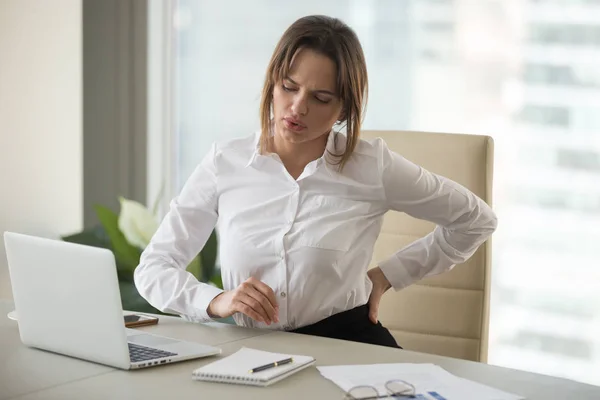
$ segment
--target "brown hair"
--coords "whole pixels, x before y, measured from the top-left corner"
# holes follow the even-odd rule
[[[342,114],[347,130],[347,137],[345,151],[340,154],[331,154],[340,159],[335,163],[340,165],[340,170],[348,160],[357,145],[367,99],[368,79],[364,54],[358,38],[354,31],[341,20],[325,16],[307,16],[297,20],[284,32],[273,53],[267,69],[260,107],[261,130],[260,149],[263,154],[267,151],[271,127],[271,112],[273,97],[273,91],[275,84],[287,76],[293,57],[300,48],[307,48],[320,53],[328,57],[335,63],[337,71],[337,93],[342,102]]]

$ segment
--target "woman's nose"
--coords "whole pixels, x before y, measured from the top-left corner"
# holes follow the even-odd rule
[[[305,95],[298,93],[294,98],[294,100],[292,104],[292,112],[299,115],[306,115],[308,111],[308,103]]]

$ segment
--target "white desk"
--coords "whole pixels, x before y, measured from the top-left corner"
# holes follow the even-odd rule
[[[321,377],[316,368],[309,368],[285,380],[266,388],[192,381],[191,374],[193,369],[215,360],[215,357],[179,363],[135,371],[122,371],[23,347],[19,342],[16,323],[4,320],[0,324],[0,345],[3,352],[8,348],[10,361],[17,364],[16,368],[3,360],[0,366],[0,399],[11,399],[20,394],[26,394],[19,400],[117,399],[163,399],[167,398],[188,399],[341,399],[343,392],[331,382]],[[566,380],[461,360],[370,345],[282,332],[266,332],[219,324],[193,324],[162,316],[159,325],[142,329],[183,339],[217,345],[223,349],[223,357],[244,346],[272,351],[312,355],[317,359],[317,365],[393,362],[424,362],[437,364],[454,374],[534,399],[600,399],[600,387],[582,384]],[[3,384],[7,387],[8,395],[4,394]],[[45,361],[47,365],[39,366],[39,361]],[[8,311],[8,304],[0,309]]]
[[[21,344],[19,335],[17,322],[10,320],[6,316],[13,308],[13,302],[0,300],[0,400],[12,399],[13,397],[38,391],[87,378],[114,372],[113,368],[47,352],[29,348]],[[265,331],[238,327],[220,323],[198,324],[188,323],[179,318],[160,316],[160,324],[155,326],[143,327],[146,331],[216,346],[254,336],[268,334]]]

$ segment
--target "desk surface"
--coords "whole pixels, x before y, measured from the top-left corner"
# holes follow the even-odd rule
[[[17,396],[61,385],[70,382],[114,372],[114,368],[30,348],[21,344],[17,322],[7,318],[7,314],[13,310],[13,303],[5,300],[0,300],[0,400],[10,399]],[[184,340],[201,342],[219,347],[223,344],[237,341],[250,337],[267,334],[268,332],[256,329],[243,328],[221,323],[195,324],[187,322],[180,318],[164,316],[160,316],[159,325],[144,327],[144,331],[170,336]]]
[[[86,399],[130,399],[134,398],[155,399],[173,398],[184,399],[278,399],[340,399],[344,395],[339,388],[321,376],[316,368],[308,368],[289,378],[265,388],[193,381],[190,376],[193,369],[214,361],[217,357],[195,360],[135,371],[123,371],[37,350],[27,348],[20,343],[17,324],[5,318],[11,303],[0,303],[0,352],[3,356],[0,365],[0,400],[16,398],[23,400],[45,399],[81,399],[84,393]],[[215,323],[207,324],[188,323],[176,318],[161,317],[159,325],[141,329],[182,339],[217,345],[223,349],[221,357],[229,355],[243,346],[278,352],[312,355],[317,359],[317,365],[328,365],[397,362],[435,363],[453,374],[533,399],[600,399],[600,388],[567,380],[467,361],[364,344],[282,332],[268,332]]]

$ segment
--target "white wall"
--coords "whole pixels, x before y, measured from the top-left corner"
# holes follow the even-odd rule
[[[0,5],[0,233],[9,230],[56,238],[60,235],[78,231],[82,226],[83,179],[82,174],[82,9],[81,0],[1,0]],[[3,240],[0,249],[0,298],[11,298],[11,294]]]

